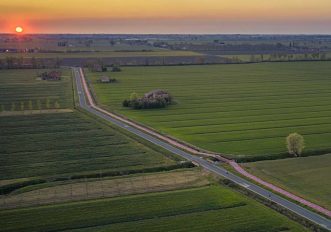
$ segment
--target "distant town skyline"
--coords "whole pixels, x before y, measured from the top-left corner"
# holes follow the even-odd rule
[[[250,34],[331,34],[331,0],[289,0],[285,1],[253,0],[234,0],[230,1],[220,0],[157,0],[149,1],[127,0],[69,0],[46,0],[42,1],[36,0],[0,0],[0,33],[14,33],[17,26],[22,26],[25,33],[130,33],[142,34],[153,33],[165,34],[169,33],[200,34],[229,34],[233,33]]]

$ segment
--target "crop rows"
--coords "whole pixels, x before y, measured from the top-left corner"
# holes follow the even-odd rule
[[[242,231],[243,227],[247,231],[304,231],[304,229],[295,223],[290,221],[284,216],[276,213],[271,210],[228,189],[220,187],[213,186],[208,187],[177,191],[141,195],[135,196],[80,202],[62,205],[57,205],[34,208],[11,210],[7,210],[0,212],[0,225],[3,231],[57,231],[61,230],[80,231],[186,231]],[[12,223],[18,221],[21,223]]]
[[[7,179],[33,177],[65,175],[84,172],[103,171],[128,170],[167,165],[174,164],[174,162],[160,153],[132,140],[113,129],[104,126],[78,113],[63,113],[59,114],[51,114],[5,117],[0,117],[0,125],[1,129],[0,140],[0,158],[1,180]]]
[[[282,155],[286,153],[285,138],[289,133],[296,132],[303,134],[306,139],[306,152],[314,152],[331,149],[331,106],[330,102],[331,94],[329,87],[331,83],[330,73],[331,75],[330,62],[312,62],[296,63],[271,63],[243,65],[186,66],[176,67],[147,67],[127,68],[121,73],[109,74],[118,79],[118,83],[111,85],[97,84],[98,74],[93,73],[89,74],[100,104],[168,134],[206,149],[243,157],[265,157],[269,155]],[[140,111],[123,108],[120,103],[134,91],[141,95],[151,90],[160,88],[167,90],[172,94],[177,104],[161,110],[146,110]]]

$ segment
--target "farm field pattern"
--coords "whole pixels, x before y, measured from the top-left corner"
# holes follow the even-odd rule
[[[243,227],[247,231],[257,232],[261,231],[306,231],[302,227],[295,223],[290,221],[284,216],[272,211],[264,206],[238,194],[224,187],[215,186],[176,191],[141,195],[108,199],[97,200],[33,208],[9,210],[0,212],[0,225],[3,231],[26,231],[27,229],[31,231],[52,231],[56,230],[67,231],[187,231],[211,231],[242,231]],[[40,218],[42,214],[43,220],[33,220],[36,218]],[[20,221],[20,223],[11,223],[15,221]]]
[[[64,75],[62,80],[57,82],[36,80],[36,70],[12,70],[1,72],[0,79],[4,92],[1,103],[5,110],[25,110],[27,115],[15,116],[1,116],[0,165],[1,172],[0,187],[12,184],[16,185],[31,180],[43,180],[27,186],[22,186],[10,193],[11,205],[3,204],[0,213],[0,231],[169,231],[173,230],[188,231],[232,231],[281,231],[304,231],[303,227],[280,214],[224,186],[220,186],[196,169],[183,169],[170,172],[157,173],[158,168],[176,165],[181,159],[144,142],[130,137],[113,127],[100,122],[93,117],[73,109],[72,82],[69,70],[63,70]],[[245,118],[239,116],[239,111],[247,110],[249,119],[258,117],[254,113],[270,109],[270,115],[275,110],[266,106],[277,105],[278,91],[287,80],[287,86],[294,86],[285,76],[264,78],[270,71],[281,72],[282,68],[269,65],[242,66],[240,73],[231,66],[204,66],[123,68],[123,72],[108,74],[118,79],[118,83],[101,85],[96,83],[99,75],[88,73],[93,80],[93,87],[101,104],[160,130],[188,141],[203,147],[208,146],[229,133],[235,136],[238,131],[246,136],[246,131],[253,130],[249,126],[251,122],[242,121],[238,124],[236,120]],[[173,94],[177,103],[166,109],[160,110],[135,111],[122,108],[121,102],[133,92],[143,93],[156,88],[165,88]],[[326,88],[329,78],[321,78],[330,71],[322,63],[317,63],[320,72],[314,81],[303,75],[295,76],[296,81],[300,80],[296,93],[304,95],[308,84],[319,90],[319,96],[303,103],[322,102],[325,106],[329,106],[324,99],[329,96]],[[154,173],[130,175],[121,177],[103,177],[84,179],[84,175],[100,174],[106,172],[123,172],[133,170],[143,170],[155,167]],[[56,100],[62,108],[72,109],[71,113],[66,112],[31,114],[28,110],[54,109]],[[247,79],[241,76],[243,70],[248,73],[254,71],[255,76],[249,75]],[[321,121],[322,129],[328,129],[328,121]],[[207,139],[204,134],[215,140],[210,143],[204,143]],[[281,102],[290,108],[295,103]],[[328,117],[330,109],[326,108],[324,117]],[[291,97],[289,90],[282,93]],[[252,150],[251,155],[261,155]],[[313,114],[307,121],[311,118],[320,118]],[[292,68],[283,69],[291,73]],[[223,149],[223,145],[212,149]],[[258,98],[266,98],[262,103]],[[251,89],[257,94],[254,98]],[[252,137],[258,147],[257,139]],[[41,203],[49,205],[34,206]],[[222,132],[224,124],[226,134]],[[52,102],[47,105],[47,98]],[[282,119],[278,124],[288,120]],[[199,142],[199,136],[204,139]],[[258,107],[252,109],[247,106]],[[158,193],[146,193],[162,191]]]
[[[175,164],[175,161],[152,149],[128,137],[113,129],[92,120],[88,117],[77,112],[71,113],[48,114],[7,117],[0,117],[1,137],[0,155],[1,180],[21,178],[56,176],[62,175],[69,176],[75,173],[82,173],[108,171],[116,171],[138,169],[142,169],[146,167],[164,166]]]
[[[296,132],[301,133],[306,139],[306,153],[322,153],[331,149],[331,110],[330,97],[331,73],[330,62],[294,62],[292,63],[271,63],[240,65],[186,66],[178,67],[144,67],[126,68],[120,73],[109,73],[109,75],[118,79],[118,84],[101,84],[97,82],[99,76],[105,74],[88,73],[88,77],[92,80],[94,90],[101,105],[111,110],[125,115],[133,119],[183,140],[206,149],[231,155],[236,158],[257,159],[273,156],[279,157],[286,156],[285,138],[289,133]],[[141,96],[148,91],[160,88],[167,90],[172,94],[177,104],[161,110],[133,110],[122,107],[122,101],[128,98],[133,91]]]

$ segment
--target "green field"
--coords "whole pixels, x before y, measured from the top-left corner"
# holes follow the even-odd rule
[[[305,136],[306,144],[306,152],[324,153],[331,148],[331,106],[330,101],[331,93],[329,87],[331,83],[331,62],[293,62],[291,63],[273,63],[230,65],[195,66],[159,67],[136,67],[126,68],[120,73],[108,73],[119,81],[115,84],[101,84],[97,82],[99,76],[105,74],[88,73],[88,77],[92,80],[99,104],[109,109],[120,113],[154,128],[188,142],[206,149],[233,155],[237,158],[266,158],[266,156],[286,156],[285,137],[292,132],[298,132]],[[130,96],[131,92],[137,92],[140,96],[151,90],[160,88],[167,90],[171,93],[177,103],[165,109],[147,110],[138,111],[122,107],[121,102]]]
[[[331,189],[330,181],[331,175],[331,154],[325,155],[311,157],[305,157],[293,159],[288,159],[272,161],[263,161],[245,164],[245,166],[249,172],[288,190],[291,192],[310,200],[331,210],[331,201],[330,197]]]
[[[147,142],[129,135],[123,131],[89,115],[72,109],[74,105],[70,70],[66,70],[61,81],[41,81],[36,79],[36,70],[10,70],[0,72],[0,105],[3,111],[0,116],[0,190],[7,195],[0,195],[0,231],[157,231],[243,231],[287,231],[305,231],[301,226],[278,213],[225,187],[210,185],[216,181],[197,168],[181,169],[180,158]],[[122,88],[130,75],[140,77],[139,68],[124,68],[124,72],[115,74],[119,81],[116,85]],[[176,107],[180,107],[181,103],[178,97],[178,103],[162,112],[172,111]],[[116,109],[121,110],[121,100],[117,100]],[[126,97],[132,92],[125,90],[122,96]],[[165,75],[170,75],[167,70],[178,68],[164,68]],[[180,169],[167,172],[158,172],[159,170]],[[69,110],[49,110],[62,107]],[[106,85],[95,87],[107,90]],[[146,73],[153,69],[142,68]],[[20,111],[24,115],[18,115],[16,111]],[[149,111],[153,114],[161,111]],[[60,106],[55,108],[56,101]],[[132,84],[138,84],[136,79]],[[141,113],[142,118],[147,117]]]
[[[213,186],[208,187],[169,192],[157,193],[118,198],[97,200],[32,208],[9,210],[0,211],[0,223],[1,231],[45,231],[150,231],[233,231],[268,231],[306,231],[302,227],[283,216],[263,206],[224,187]]]
[[[75,112],[73,113],[43,114],[37,115],[22,116],[0,117],[0,126],[1,130],[0,137],[0,180],[6,180],[10,179],[55,176],[70,176],[74,174],[95,172],[99,173],[107,171],[111,171],[132,170],[171,165],[176,163],[171,156],[166,156],[157,151],[142,144],[103,124],[96,122],[94,119],[80,113]]]
[[[73,108],[72,87],[71,72],[68,68],[67,70],[62,70],[62,79],[59,81],[49,81],[37,80],[37,73],[40,73],[44,70],[0,70],[0,111],[11,111],[34,110],[46,109],[63,108]]]

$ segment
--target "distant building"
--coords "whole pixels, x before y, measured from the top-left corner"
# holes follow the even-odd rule
[[[28,69],[33,68],[33,65],[32,60],[28,59],[23,59],[22,66],[21,64],[22,68]]]
[[[92,71],[97,72],[106,72],[107,71],[107,67],[102,66],[104,65],[98,64],[93,64],[92,69]]]
[[[99,83],[111,83],[116,82],[116,79],[112,78],[114,79],[107,77],[109,76],[102,76],[99,81],[101,82]]]
[[[98,64],[93,64],[92,70],[95,72],[102,72],[102,65]]]
[[[61,47],[66,47],[68,43],[69,42],[63,41],[59,42],[58,41],[58,46]]]
[[[100,82],[103,83],[110,83],[110,78],[106,76],[102,76],[100,79]]]

